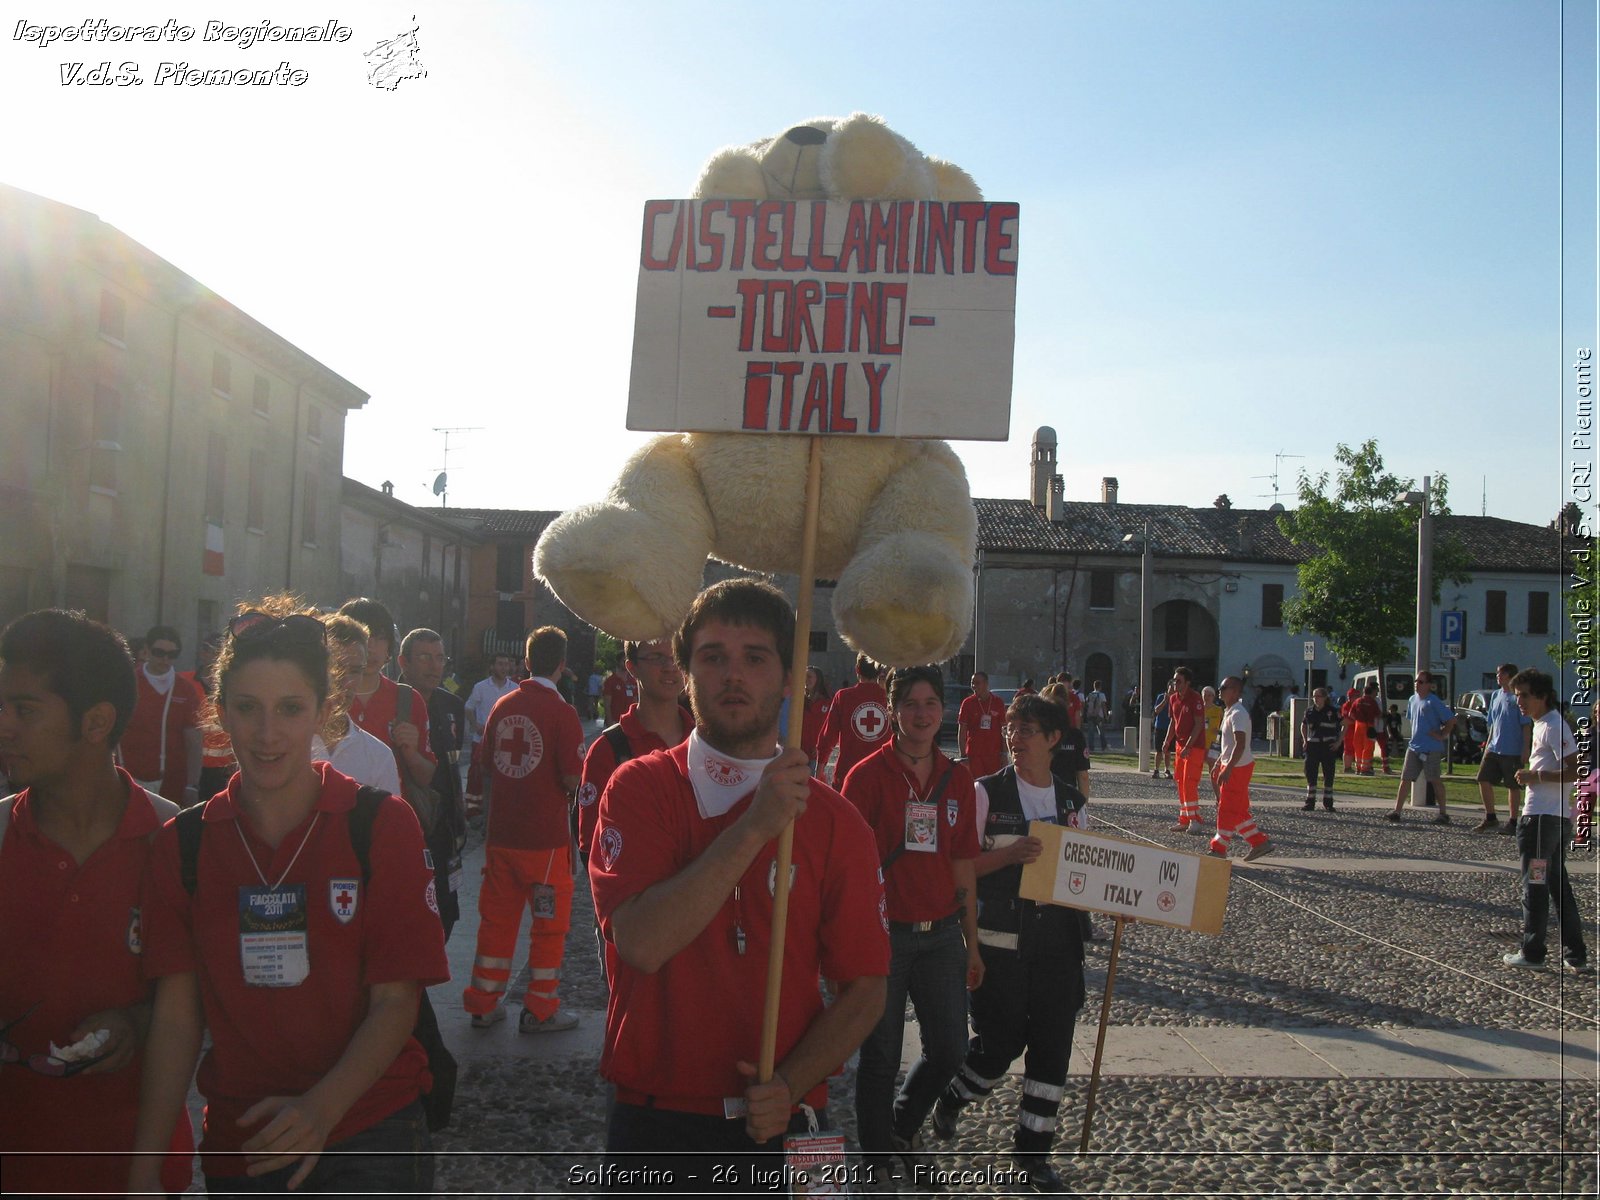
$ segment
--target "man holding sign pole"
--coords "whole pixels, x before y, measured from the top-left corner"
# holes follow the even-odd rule
[[[697,726],[684,744],[621,764],[601,799],[589,870],[601,929],[618,952],[600,1069],[615,1089],[606,1138],[608,1152],[624,1152],[606,1178],[619,1191],[746,1191],[763,1154],[779,1150],[781,1134],[808,1128],[808,1108],[825,1121],[826,1079],[871,1032],[883,1010],[889,954],[873,835],[844,797],[810,777],[803,749],[779,750],[778,714],[790,681],[794,615],[783,595],[766,583],[745,579],[722,582],[699,594],[673,641],[674,654],[688,681]],[[794,841],[775,1070],[769,1082],[756,1082],[777,866],[774,839],[793,820]],[[837,999],[825,1009],[817,986],[819,975],[833,981]]]

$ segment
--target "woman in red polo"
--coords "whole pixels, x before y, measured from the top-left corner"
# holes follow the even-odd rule
[[[912,1176],[923,1159],[920,1128],[963,1060],[967,1047],[967,991],[980,985],[985,969],[978,942],[975,862],[979,856],[973,779],[966,765],[950,761],[936,746],[944,709],[942,674],[935,666],[894,669],[887,684],[893,738],[851,769],[842,789],[873,829],[884,885],[891,949],[887,1000],[880,1022],[861,1047],[855,1097],[860,1148],[873,1154],[899,1153]],[[923,1050],[897,1094],[894,1085],[901,1058],[907,996],[917,1012]]]
[[[197,1084],[207,1103],[201,1154],[209,1192],[407,1193],[431,1191],[432,1157],[420,1096],[430,1084],[425,1053],[412,1035],[420,987],[449,978],[432,879],[416,819],[404,802],[389,796],[377,808],[365,869],[349,837],[358,784],[327,765],[311,761],[311,740],[330,717],[329,659],[321,620],[278,599],[235,618],[215,669],[219,721],[232,740],[239,771],[226,789],[206,803],[192,875],[186,878],[177,825],[170,821],[158,838],[143,897],[146,974],[157,983],[135,1148],[161,1147],[184,1102],[204,1028],[213,1044],[200,1063]],[[136,1159],[129,1190],[155,1190],[154,1159]],[[324,1147],[358,1153],[322,1157]]]

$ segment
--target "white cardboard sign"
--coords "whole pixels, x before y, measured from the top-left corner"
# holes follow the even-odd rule
[[[1034,821],[1029,834],[1044,841],[1045,850],[1039,859],[1024,868],[1020,895],[1035,901],[1075,907],[1210,933],[1220,933],[1232,868],[1226,859],[1180,852],[1147,843],[1128,841]]]
[[[634,430],[784,433],[1005,441],[1009,434],[1019,209],[1015,202],[654,200],[645,204],[627,427]]]

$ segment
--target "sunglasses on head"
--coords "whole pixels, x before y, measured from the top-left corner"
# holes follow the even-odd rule
[[[292,639],[310,644],[324,645],[326,629],[321,620],[306,614],[294,614],[282,619],[254,609],[235,617],[228,623],[228,634],[234,641],[243,642],[276,634],[280,630]]]

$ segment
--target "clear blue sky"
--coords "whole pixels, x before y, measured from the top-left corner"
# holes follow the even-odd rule
[[[624,430],[638,218],[646,197],[685,195],[712,150],[770,135],[813,115],[877,112],[924,149],[966,166],[991,198],[1022,203],[1016,368],[1009,443],[959,443],[975,495],[1024,496],[1032,430],[1057,429],[1068,499],[1095,499],[1101,475],[1119,476],[1124,501],[1267,506],[1277,451],[1286,499],[1298,470],[1328,470],[1335,443],[1377,438],[1390,468],[1405,475],[1446,472],[1455,511],[1494,514],[1544,524],[1563,503],[1560,5],[1557,0],[958,4],[506,3],[151,5],[132,0],[113,19],[344,21],[356,31],[345,45],[37,48],[0,29],[0,107],[12,114],[0,179],[98,213],[373,394],[348,427],[346,472],[425,505],[444,441],[433,426],[481,426],[451,437],[451,505],[556,508],[598,498],[640,436]],[[104,58],[231,67],[302,66],[311,76],[300,89],[61,88],[59,63]],[[1568,180],[1567,250],[1590,274],[1569,291],[1568,323],[1593,330],[1593,124],[1581,171]],[[426,76],[385,92],[367,85],[361,51],[407,26],[415,12]],[[91,6],[46,2],[21,15],[62,24],[102,14]],[[1587,31],[1592,93],[1593,2],[1566,6]]]

